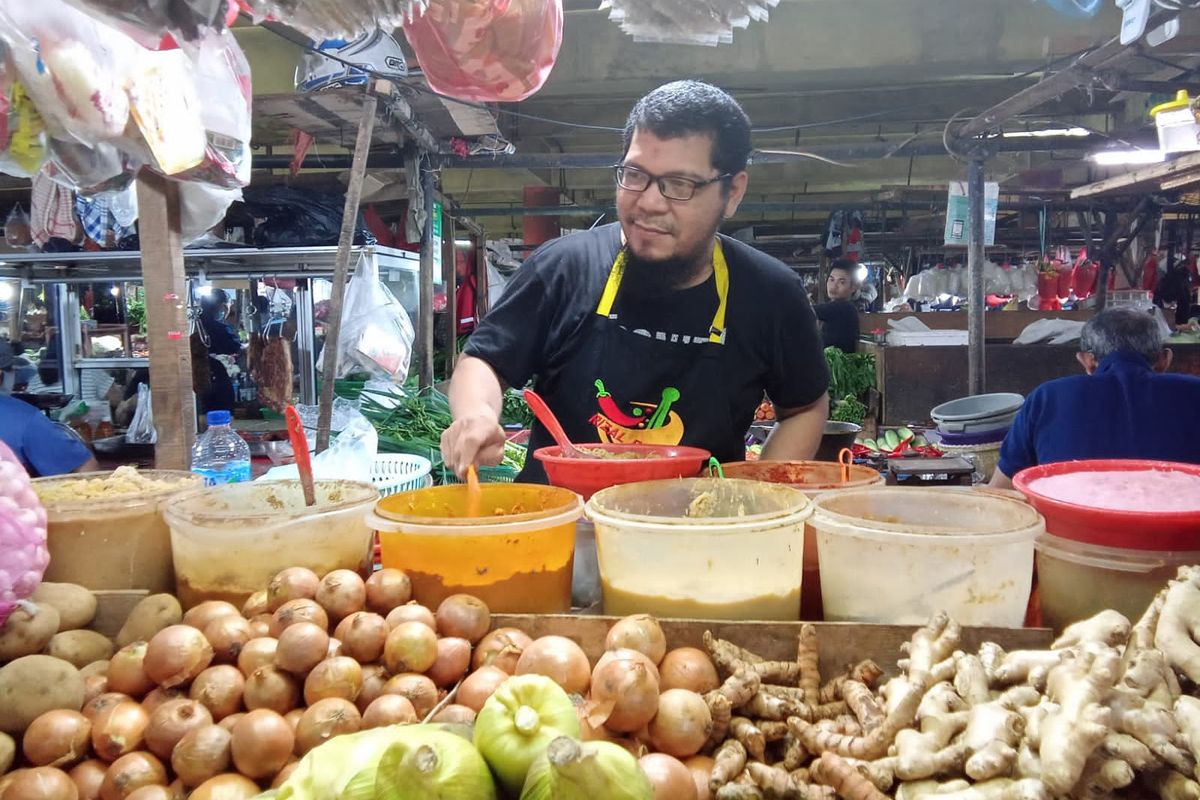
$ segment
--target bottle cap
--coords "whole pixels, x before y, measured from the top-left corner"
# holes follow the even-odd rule
[[[227,425],[231,423],[231,412],[223,410],[208,412],[206,418],[209,426],[216,425]]]

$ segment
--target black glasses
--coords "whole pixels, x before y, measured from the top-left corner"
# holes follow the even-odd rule
[[[645,192],[652,183],[656,183],[659,191],[665,198],[677,201],[686,201],[692,199],[696,192],[706,186],[731,178],[731,174],[722,174],[708,180],[700,181],[684,177],[674,176],[659,177],[632,166],[614,165],[616,181],[621,188],[636,192]]]

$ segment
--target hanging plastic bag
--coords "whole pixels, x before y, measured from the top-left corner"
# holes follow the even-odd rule
[[[407,312],[379,277],[375,258],[362,254],[346,290],[337,350],[337,376],[342,377],[364,370],[377,377],[402,383],[408,373],[415,333]],[[317,367],[322,370],[327,348],[323,348]]]
[[[154,424],[153,415],[151,389],[147,383],[138,384],[137,407],[126,435],[126,442],[133,444],[157,443],[157,434]]]
[[[8,215],[5,222],[5,239],[8,245],[14,247],[27,247],[32,244],[30,217],[18,203],[13,208]]]
[[[430,6],[425,14],[405,23],[404,30],[430,87],[443,95],[481,102],[516,102],[527,98],[539,90],[548,78],[561,45],[563,16],[561,0],[445,0]]]
[[[372,467],[378,450],[378,434],[375,428],[358,409],[354,403],[343,398],[335,398],[331,422],[332,441],[329,448],[311,458],[313,478],[371,482]],[[319,406],[296,406],[304,428],[309,449],[315,449]],[[294,480],[298,478],[298,469],[294,464],[272,468],[258,480]]]

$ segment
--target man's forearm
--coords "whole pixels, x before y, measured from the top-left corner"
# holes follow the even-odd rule
[[[818,401],[802,409],[785,411],[786,416],[778,423],[765,445],[762,454],[763,460],[809,460],[815,455],[820,444],[828,414],[828,397],[824,394]]]
[[[459,419],[465,416],[481,414],[490,409],[498,422],[501,415],[503,398],[503,387],[499,378],[489,364],[481,359],[470,356],[463,356],[456,365],[451,381],[448,395],[453,419]]]

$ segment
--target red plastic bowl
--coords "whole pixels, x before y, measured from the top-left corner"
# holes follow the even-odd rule
[[[1113,548],[1159,551],[1192,551],[1200,549],[1200,511],[1178,512],[1126,511],[1099,509],[1055,499],[1032,490],[1029,485],[1040,478],[1079,472],[1108,472],[1171,471],[1200,476],[1200,466],[1162,461],[1140,460],[1086,460],[1040,465],[1020,471],[1013,479],[1014,485],[1044,517],[1047,533],[1063,538]]]
[[[534,457],[542,461],[551,485],[573,490],[587,500],[596,492],[617,485],[646,481],[697,476],[711,455],[709,451],[695,447],[630,444],[607,444],[589,443],[577,445],[589,449],[600,449],[612,453],[634,452],[653,455],[636,458],[576,458],[560,456],[561,448],[557,446],[544,447],[534,451]]]

